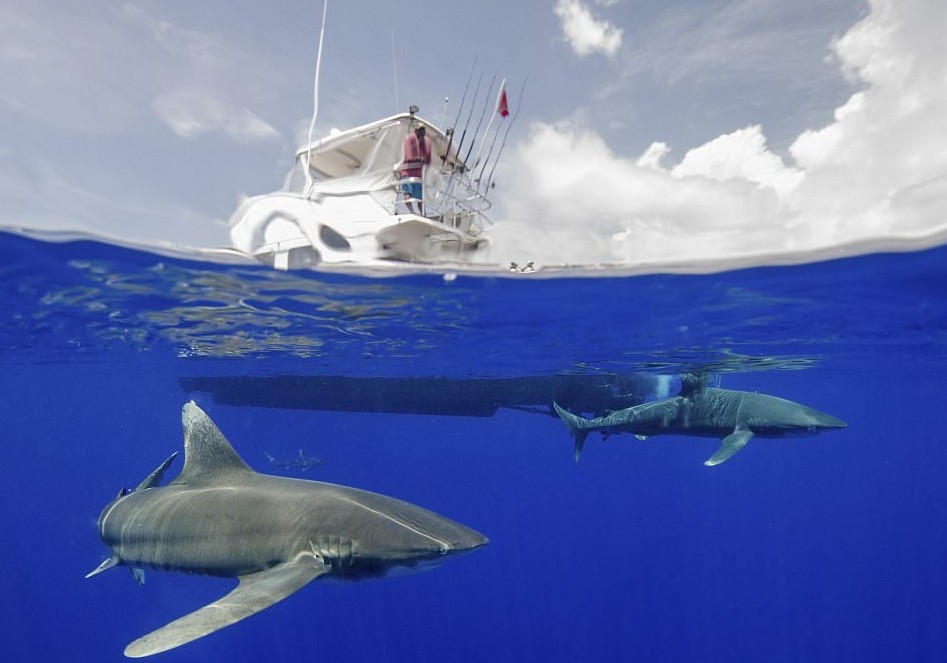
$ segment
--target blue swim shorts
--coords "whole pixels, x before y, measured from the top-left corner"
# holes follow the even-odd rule
[[[422,182],[403,182],[401,186],[403,192],[412,198],[418,200],[422,199]]]

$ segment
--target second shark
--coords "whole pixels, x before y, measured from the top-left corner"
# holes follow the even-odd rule
[[[577,462],[589,433],[599,431],[605,435],[624,432],[631,433],[642,439],[659,434],[679,434],[722,438],[721,447],[703,464],[713,466],[725,462],[756,436],[776,438],[791,435],[812,434],[823,430],[845,428],[846,422],[802,404],[766,394],[706,387],[702,378],[692,375],[684,375],[681,390],[677,397],[659,400],[623,409],[601,417],[586,419],[573,414],[554,403],[554,408],[566,425],[575,441],[575,458]]]

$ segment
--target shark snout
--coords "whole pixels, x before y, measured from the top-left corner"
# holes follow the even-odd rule
[[[468,529],[466,534],[457,540],[453,545],[454,550],[463,551],[472,550],[487,545],[489,541],[488,537],[474,530]]]
[[[825,429],[838,429],[847,427],[847,423],[845,421],[830,415],[823,413],[818,413],[817,416],[813,417],[813,422],[810,427],[812,430]]]
[[[451,521],[450,527],[440,529],[432,536],[440,542],[442,554],[449,554],[470,551],[488,544],[489,540],[486,536],[475,530]]]

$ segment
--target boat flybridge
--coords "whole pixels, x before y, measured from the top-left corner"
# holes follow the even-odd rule
[[[297,150],[295,164],[282,190],[245,199],[230,219],[230,236],[236,248],[277,269],[315,268],[349,264],[375,265],[399,262],[454,265],[468,263],[474,254],[490,244],[485,232],[491,223],[485,214],[491,205],[486,196],[492,172],[478,165],[467,166],[452,136],[412,112],[399,114],[345,131],[336,131]],[[432,145],[431,164],[423,169],[423,208],[402,193],[401,171],[405,138],[418,122],[424,126]]]

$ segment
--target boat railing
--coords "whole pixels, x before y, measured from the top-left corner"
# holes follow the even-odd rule
[[[456,168],[438,168],[433,172],[426,171],[426,178],[398,178],[399,165],[380,180],[375,180],[374,187],[346,189],[342,187],[337,188],[331,184],[337,178],[326,178],[316,171],[308,182],[305,176],[306,165],[304,159],[299,159],[285,181],[282,190],[311,200],[318,200],[327,194],[335,197],[369,195],[373,192],[395,191],[394,202],[387,205],[389,214],[398,215],[413,213],[418,201],[406,199],[402,191],[402,185],[411,182],[423,183],[423,216],[469,235],[479,235],[491,226],[492,222],[486,213],[492,207],[489,199],[471,180],[468,173]]]
[[[493,224],[486,213],[492,205],[484,194],[478,191],[467,179],[448,172],[441,172],[434,183],[427,183],[424,188],[423,199],[423,216],[469,234],[478,234]],[[402,178],[395,181],[393,185],[398,194],[393,214],[399,214],[413,211],[408,203],[417,204],[417,199],[402,197],[401,185],[408,183],[424,183],[421,177],[415,178]]]

